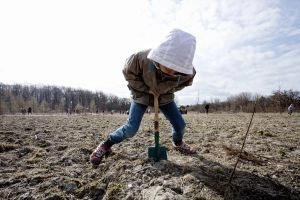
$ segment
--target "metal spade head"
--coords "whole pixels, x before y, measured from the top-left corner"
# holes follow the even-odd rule
[[[167,160],[167,148],[165,146],[161,146],[159,143],[159,133],[157,130],[155,133],[155,146],[152,146],[148,148],[148,157],[149,159],[153,159],[156,162],[162,160]]]

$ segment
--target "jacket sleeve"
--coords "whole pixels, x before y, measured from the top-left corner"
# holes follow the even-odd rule
[[[177,87],[174,89],[177,91],[182,90],[184,87],[191,86],[193,83],[194,78],[196,74],[196,70],[194,68],[193,71],[193,75],[191,75],[191,77],[185,82],[181,84]]]
[[[179,85],[175,88],[174,89],[175,91],[174,92],[181,90],[186,87],[189,86],[191,86],[193,82],[194,77],[195,76],[191,77],[192,78],[187,81]]]
[[[181,90],[186,87],[189,86],[191,86],[193,82],[193,78],[195,77],[190,77],[192,78],[187,81],[181,84],[174,88],[170,91],[167,92],[169,93],[174,93]]]
[[[189,86],[191,86],[193,82],[193,80],[196,74],[196,72],[194,69],[194,73],[193,75],[189,75],[189,78],[185,81],[181,83],[174,87],[170,88],[164,87],[165,83],[161,83],[161,85],[159,85],[159,92],[162,94],[174,93],[181,90],[186,87]]]
[[[136,91],[148,93],[149,92],[149,88],[145,83],[143,79],[143,69],[140,65],[138,60],[138,56],[137,54],[133,54],[127,59],[123,70],[123,74],[127,82],[128,82],[128,86],[130,90],[136,90]]]

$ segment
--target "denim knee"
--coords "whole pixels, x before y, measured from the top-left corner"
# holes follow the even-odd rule
[[[130,138],[134,136],[137,132],[139,128],[139,127],[131,125],[132,124],[127,124],[123,126],[124,139],[125,138]]]
[[[137,132],[138,129],[139,128],[128,124],[125,124],[109,135],[109,139],[114,143],[119,143],[123,141],[124,139],[133,137]]]

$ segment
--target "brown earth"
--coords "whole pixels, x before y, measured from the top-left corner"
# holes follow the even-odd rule
[[[266,199],[300,199],[300,114],[296,113],[291,116],[285,113],[281,114],[255,114],[245,145],[230,185],[228,181],[240,150],[251,118],[251,114],[238,113],[234,114],[206,114],[190,113],[184,116],[187,123],[185,141],[198,149],[198,154],[194,156],[183,155],[173,150],[171,141],[170,126],[162,114],[160,117],[160,143],[168,148],[168,161],[154,162],[148,159],[148,147],[154,146],[153,114],[145,114],[140,128],[136,136],[112,147],[114,153],[96,168],[89,163],[89,156],[98,143],[106,138],[107,134],[117,128],[125,122],[127,115],[116,114],[112,115],[29,115],[0,116],[0,199],[152,199]]]

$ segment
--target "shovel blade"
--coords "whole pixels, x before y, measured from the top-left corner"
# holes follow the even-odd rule
[[[167,160],[167,148],[163,146],[158,146],[160,147],[149,147],[148,150],[148,157],[149,159],[153,159],[156,162],[162,160]]]

